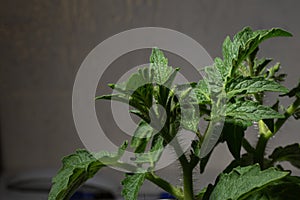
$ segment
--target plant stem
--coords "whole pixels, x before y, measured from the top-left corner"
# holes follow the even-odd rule
[[[274,126],[274,131],[273,133],[270,131],[262,120],[259,121],[259,125],[260,137],[257,144],[256,148],[256,152],[254,161],[259,163],[262,169],[264,168],[264,162],[263,164],[265,151],[267,144],[268,140],[278,132],[278,131],[290,116],[293,115],[297,108],[299,107],[300,103],[300,98],[298,98],[289,106],[284,114],[284,118],[281,118],[277,120]]]
[[[262,170],[263,168],[264,170],[264,156],[267,143],[269,138],[265,135],[267,134],[260,133],[260,136],[256,146],[256,150],[254,156],[254,161],[255,163],[259,163],[259,164]],[[264,123],[261,119],[260,122]]]
[[[191,169],[191,166],[187,163],[183,164],[182,161],[180,161],[181,165],[182,165],[183,173],[183,184],[184,196],[184,200],[192,200],[194,199],[193,184],[193,180],[192,173],[193,169]],[[181,160],[180,158],[178,159]]]
[[[168,182],[156,175],[152,172],[148,172],[146,175],[146,179],[150,181],[164,190],[169,193],[176,197],[177,199],[181,200],[185,200],[185,199],[181,190],[180,189],[180,188],[175,187]]]
[[[284,114],[285,117],[277,120],[274,127],[274,135],[277,132],[290,116],[293,115],[296,110],[300,105],[300,98],[297,98],[294,102],[294,103],[289,106]]]
[[[249,73],[251,77],[256,76],[254,69],[254,64],[253,59],[250,58],[250,55],[247,60],[248,60],[249,72]],[[256,100],[258,102],[262,104],[263,102],[263,95],[261,94],[256,93],[255,92],[254,97]]]
[[[248,58],[247,61],[248,59],[249,72],[250,76],[254,76],[254,65],[253,61],[249,56]]]
[[[242,145],[245,150],[249,153],[254,153],[255,152],[255,148],[253,148],[247,139],[243,138]]]
[[[180,151],[181,152],[177,152],[180,150],[175,147],[175,152],[176,150],[177,155],[181,155],[179,157],[179,161],[181,165],[183,172],[183,186],[184,196],[184,200],[192,200],[194,199],[193,188],[193,180],[192,173],[193,169],[191,165],[187,159],[184,153]],[[178,143],[177,138],[175,141]],[[178,154],[179,153],[181,154]]]
[[[185,155],[176,137],[172,139],[168,134],[162,134],[163,137],[166,142],[171,144],[173,147],[177,156],[179,157],[179,161],[181,165],[183,172],[183,193],[182,195],[182,191],[177,188],[176,188],[166,181],[155,175],[153,173],[147,174],[146,178],[155,184],[173,195],[177,198],[181,200],[194,200],[193,185],[193,179],[192,174],[193,168],[191,168],[191,165]],[[169,131],[166,131],[166,133],[169,133]]]
[[[173,143],[172,145],[179,159],[180,164],[183,171],[183,184],[184,200],[192,200],[194,199],[193,186],[193,180],[192,173],[193,169],[187,158],[181,148],[180,147],[179,149],[180,145],[176,137],[175,137],[172,142]]]

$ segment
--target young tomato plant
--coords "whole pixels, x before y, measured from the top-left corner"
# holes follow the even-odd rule
[[[153,48],[149,67],[141,68],[126,81],[120,84],[109,84],[118,93],[97,97],[96,99],[114,100],[129,104],[131,108],[130,112],[138,116],[140,121],[130,143],[136,154],[135,161],[131,164],[122,162],[121,158],[127,147],[129,142],[125,141],[118,151],[113,153],[106,152],[92,153],[85,150],[79,150],[63,159],[63,167],[53,179],[53,184],[49,196],[49,200],[61,200],[70,198],[75,191],[88,179],[92,177],[103,167],[112,166],[129,171],[122,182],[123,188],[122,194],[125,200],[137,200],[139,190],[144,181],[148,180],[180,200],[239,200],[298,199],[300,188],[300,177],[293,176],[281,166],[279,162],[286,161],[300,169],[300,145],[296,144],[276,148],[270,155],[266,155],[266,147],[269,139],[275,135],[289,118],[293,117],[297,120],[300,116],[300,83],[294,88],[289,90],[282,85],[285,75],[279,73],[280,64],[269,66],[272,60],[257,57],[260,43],[270,38],[282,36],[286,37],[292,35],[281,29],[262,30],[252,31],[248,26],[235,35],[233,39],[226,38],[222,47],[223,58],[215,58],[214,65],[204,68],[205,77],[197,83],[187,83],[183,85],[172,85],[178,69],[168,66],[168,60],[159,49]],[[159,160],[167,144],[180,146],[180,141],[177,137],[178,132],[184,129],[194,133],[195,137],[191,142],[190,150],[182,153],[182,149],[174,148],[181,166],[183,183],[179,185],[173,185],[160,177],[155,172],[155,166]],[[211,184],[199,191],[194,191],[193,172],[198,165],[202,174],[210,157],[217,145],[225,142],[234,159],[216,179],[215,183]],[[264,104],[265,92],[274,92],[279,95],[278,99],[285,98],[291,98],[291,104],[286,108],[280,105],[279,99],[271,106]],[[259,138],[256,145],[252,145],[245,137],[246,131],[253,124],[258,125],[258,132]],[[199,125],[200,120],[207,120],[207,126],[204,132],[200,132]]]

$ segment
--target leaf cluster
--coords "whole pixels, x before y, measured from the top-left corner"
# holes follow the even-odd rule
[[[271,59],[263,58],[258,58],[259,44],[268,39],[276,37],[290,37],[290,33],[278,28],[254,31],[250,28],[246,27],[232,38],[227,37],[222,46],[223,58],[215,58],[213,66],[208,66],[203,69],[205,77],[197,83],[188,83],[181,85],[172,84],[180,68],[174,68],[168,65],[168,61],[163,52],[156,48],[152,50],[149,66],[140,69],[129,77],[127,81],[119,84],[108,84],[116,93],[97,97],[96,100],[101,99],[118,101],[130,105],[130,113],[138,116],[140,120],[130,142],[136,156],[133,164],[127,164],[119,161],[127,146],[127,141],[120,147],[120,151],[112,154],[107,152],[91,153],[84,150],[80,150],[64,159],[62,168],[53,180],[53,186],[48,198],[52,200],[68,199],[79,186],[104,166],[114,166],[130,171],[122,182],[123,188],[122,196],[127,200],[137,199],[139,190],[144,181],[148,180],[170,193],[178,199],[192,200],[197,199],[223,200],[227,199],[238,200],[297,199],[296,195],[300,190],[300,178],[293,176],[279,164],[284,161],[290,162],[295,167],[300,168],[300,145],[296,144],[276,148],[270,155],[266,155],[266,147],[269,139],[274,136],[286,121],[292,116],[296,119],[300,119],[300,84],[291,90],[282,85],[286,75],[280,73],[280,63],[272,64]],[[155,174],[155,167],[167,145],[180,145],[180,141],[177,136],[183,130],[192,132],[195,137],[188,152],[176,151],[183,173],[183,186],[175,186]],[[225,141],[234,159],[217,178],[215,183],[195,193],[193,184],[193,173],[196,167],[200,168],[202,174],[215,147]],[[290,98],[292,102],[287,108],[281,107],[279,99],[273,106],[265,105],[264,98],[267,92],[278,93],[278,99]],[[258,125],[258,131],[259,139],[254,147],[246,138],[246,130],[252,125]],[[201,120],[208,122],[206,127],[198,127]],[[242,149],[246,152],[241,155]]]

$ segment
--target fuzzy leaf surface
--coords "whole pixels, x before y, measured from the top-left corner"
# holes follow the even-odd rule
[[[141,153],[145,151],[147,145],[149,140],[150,140],[153,134],[153,129],[149,124],[142,120],[135,131],[134,135],[132,138],[131,143],[131,147],[134,147],[135,149],[135,153]]]
[[[152,168],[159,159],[164,149],[164,141],[163,137],[159,134],[156,134],[153,138],[152,145],[151,149],[147,152],[140,154],[135,155],[137,156],[135,162],[139,164],[149,163]]]
[[[284,93],[288,92],[288,89],[278,83],[274,81],[267,80],[263,77],[257,77],[253,78],[247,77],[248,78],[242,77],[239,78],[234,80],[228,84],[227,89],[227,97],[230,98],[236,95],[241,94],[252,94],[266,91],[279,92]]]
[[[136,173],[138,174],[130,175],[127,174],[125,178],[122,182],[123,188],[122,192],[122,196],[123,196],[125,200],[137,200],[139,190],[143,183],[145,179],[145,173]]]
[[[221,174],[220,178],[210,196],[210,200],[235,200],[242,199],[253,194],[253,193],[263,189],[265,187],[272,183],[273,183],[289,175],[289,172],[280,171],[275,169],[276,168],[271,168],[261,171],[259,165],[251,165],[253,166],[242,167],[238,167],[228,174]]]
[[[288,176],[278,181],[277,181],[269,185],[262,190],[257,192],[246,198],[246,200],[293,200],[297,200],[299,199],[300,185],[300,178],[298,177],[292,176]]]
[[[241,102],[233,103],[228,103],[226,109],[226,115],[238,119],[240,119],[248,121],[258,121],[262,119],[282,118],[284,117],[283,115],[277,112],[271,108],[266,106],[264,106],[252,101],[239,101]]]
[[[91,153],[86,150],[77,150],[76,153],[68,156],[63,159],[63,166],[58,173],[52,180],[53,184],[47,200],[62,200],[69,199],[76,190],[86,181],[91,178],[103,167],[108,165],[112,165],[117,164],[119,159],[122,155],[126,147],[127,147],[127,143],[124,143],[120,148],[118,152],[114,153],[104,152],[95,153]]]
[[[204,80],[200,80],[197,85],[194,89],[194,90],[197,100],[199,104],[203,104],[210,103],[211,99],[210,101],[210,94],[209,89],[207,84]]]
[[[226,79],[226,77],[234,75],[237,67],[249,56],[255,51],[257,50],[259,44],[265,40],[270,38],[277,37],[288,37],[292,36],[292,34],[284,30],[278,28],[274,28],[269,30],[264,30],[252,31],[251,27],[246,27],[241,31],[234,36],[233,41],[228,37],[224,40],[222,48],[223,58],[223,64],[220,65],[221,62],[218,61],[219,65],[218,67],[224,79]]]
[[[168,66],[168,60],[164,55],[162,51],[157,48],[154,48],[150,57],[150,61],[151,65],[150,64],[150,69],[152,69],[153,73],[154,74],[153,79],[156,84],[163,85],[167,87],[170,87],[175,77],[178,70],[179,69],[173,69],[172,67]]]

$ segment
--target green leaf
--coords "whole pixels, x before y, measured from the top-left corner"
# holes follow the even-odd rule
[[[145,173],[135,173],[137,174],[129,175],[127,173],[125,178],[122,182],[123,188],[122,192],[122,196],[123,196],[125,200],[137,200],[139,190],[143,183],[145,179]]]
[[[150,164],[150,168],[153,168],[155,164],[159,159],[164,149],[164,141],[163,137],[159,134],[157,134],[153,137],[152,144],[150,151],[144,153],[138,154],[136,154],[136,158],[135,163],[141,164],[148,163]]]
[[[197,104],[198,99],[197,101],[196,91],[195,93],[196,89],[198,84],[193,82],[191,83],[190,83],[178,85],[175,86],[172,91],[173,92],[180,103],[180,107],[182,104],[183,106],[188,105],[193,105]],[[199,86],[198,87],[202,87],[200,86]]]
[[[236,159],[231,162],[223,171],[223,173],[229,173],[235,168],[239,166],[241,167],[245,167],[253,164],[253,160],[254,160],[253,154],[246,153],[242,155],[240,159],[236,160]]]
[[[273,28],[269,30],[262,30],[252,31],[250,27],[247,27],[245,28],[234,36],[234,41],[236,44],[240,44],[243,47],[247,46],[248,42],[254,39],[252,38],[258,37],[259,39],[259,43],[260,43],[265,40],[276,37],[291,37],[292,35],[292,34],[282,29],[277,28]]]
[[[223,78],[221,74],[216,67],[212,66],[208,66],[204,68],[205,76],[203,77],[209,91],[210,96],[211,94],[211,98],[212,98],[216,95],[222,92],[223,88],[223,84],[224,84]],[[202,84],[204,83],[200,83]],[[199,85],[201,86],[203,85]]]
[[[211,99],[210,101],[210,94],[208,86],[204,80],[200,80],[194,89],[195,94],[198,102],[200,104],[205,104],[210,103]]]
[[[131,143],[131,147],[134,147],[135,149],[135,153],[140,153],[144,152],[148,143],[151,138],[153,133],[153,129],[149,124],[144,121],[141,121],[138,126],[136,130],[135,131],[134,135],[132,138]]]
[[[259,34],[260,36],[260,42],[261,42],[267,39],[277,37],[291,37],[292,35],[292,34],[282,29],[278,28],[273,28],[269,30],[258,30],[253,33],[255,34]]]
[[[122,93],[131,94],[140,87],[146,84],[149,84],[153,82],[153,72],[147,67],[143,68],[138,69],[138,71],[134,73],[125,81],[121,83],[117,84],[109,84],[109,86],[113,89]]]
[[[128,95],[122,94],[113,94],[109,95],[104,95],[95,97],[95,100],[102,100],[100,99],[107,100],[113,100],[118,101],[123,103],[127,103],[127,104],[129,103],[129,99]]]
[[[262,190],[257,192],[246,198],[246,200],[293,200],[297,200],[299,199],[300,185],[300,177],[291,176],[287,176],[279,181],[277,181],[269,185],[265,188]]]
[[[212,94],[213,94],[212,104],[210,114],[210,119],[209,124],[206,130],[203,141],[201,146],[200,157],[201,159],[208,155],[215,146],[217,143],[220,137],[222,130],[225,117],[226,113],[226,100],[224,92],[222,88],[218,86],[210,85],[210,89]]]
[[[277,28],[269,30],[264,30],[252,31],[250,27],[246,27],[241,31],[234,36],[233,40],[232,42],[228,36],[223,43],[223,65],[218,65],[222,67],[217,67],[223,76],[224,80],[228,77],[232,77],[240,64],[248,57],[254,52],[257,51],[258,45],[263,41],[270,38],[275,37],[283,36],[284,37],[293,36],[288,32]]]
[[[244,138],[244,133],[247,127],[243,126],[244,125],[237,122],[229,123],[230,122],[225,122],[224,127],[222,131],[222,135],[227,144],[228,147],[231,153],[236,160],[240,159],[240,153],[242,144],[243,136]]]
[[[253,56],[254,52],[256,54],[258,50],[258,46],[260,42],[259,39],[259,35],[253,35],[251,38],[251,35],[245,37],[248,38],[247,42],[244,43],[238,40],[239,41],[234,41],[239,47],[239,51],[238,56],[234,62],[234,69],[239,67],[240,64],[249,57]],[[236,71],[235,69],[234,72]]]
[[[136,104],[141,104],[149,108],[152,106],[153,96],[153,85],[151,84],[146,84],[136,89],[132,94],[129,100],[130,104],[134,106]],[[141,107],[139,106],[135,106],[136,108]]]
[[[156,84],[163,85],[166,87],[170,87],[175,77],[177,72],[180,69],[173,69],[173,68],[168,66],[168,60],[164,55],[162,51],[157,48],[153,48],[152,53],[150,57],[150,61],[151,65],[150,64],[150,69],[153,70],[153,75],[154,73],[153,79]]]
[[[199,163],[200,170],[201,175],[205,170],[206,166],[213,151],[213,150],[204,157],[200,159],[200,165]]]
[[[229,99],[239,94],[253,94],[266,91],[279,92],[284,93],[288,92],[288,89],[276,82],[275,81],[267,80],[263,77],[257,77],[253,78],[247,77],[238,77],[240,78],[234,79],[228,84],[226,89],[227,91],[227,96]]]
[[[126,141],[120,148],[117,153],[102,152],[96,153],[91,153],[85,150],[77,150],[76,153],[68,156],[63,159],[63,166],[58,173],[52,180],[53,184],[48,198],[50,200],[62,200],[69,199],[76,190],[87,180],[92,177],[104,166],[117,164],[119,159],[123,154],[127,145]]]
[[[139,111],[130,111],[135,114],[136,114],[144,120],[148,122],[150,121],[149,114],[149,110],[152,106],[153,100],[153,85],[151,84],[146,84],[139,87],[134,91],[130,93],[131,92],[126,90],[121,93],[114,94],[108,95],[98,96],[94,99],[98,100],[102,99],[107,100],[113,100],[128,104],[137,109]]]
[[[239,101],[241,102],[233,103],[228,103],[226,109],[226,115],[232,117],[236,119],[240,119],[248,121],[258,121],[262,119],[281,118],[285,117],[271,108],[266,106],[260,105],[259,103],[251,101],[243,101],[245,102]]]
[[[264,119],[263,121],[268,128],[273,134],[274,131],[275,119]],[[272,106],[272,109],[278,112],[279,108],[279,102],[277,99],[276,103]]]
[[[166,106],[169,98],[172,94],[171,89],[167,87],[166,87],[163,85],[159,85],[154,87],[154,98],[157,104],[159,104],[164,107]]]
[[[185,129],[191,131],[195,133],[197,133],[198,129],[198,127],[200,120],[200,115],[199,110],[192,105],[188,105],[181,109],[181,118],[180,125]]]
[[[168,64],[168,60],[164,55],[162,51],[157,48],[153,48],[152,51],[150,58],[150,63],[152,63],[156,65],[167,66]]]
[[[300,98],[300,80],[298,84],[295,88],[292,89],[287,93],[283,95],[280,96],[284,96],[293,97]]]
[[[221,58],[217,57],[218,58],[215,58],[214,62],[214,66],[219,72],[222,76],[224,82],[228,74],[228,66],[226,66]]]
[[[269,69],[268,68],[267,77],[269,79],[273,79],[274,81],[275,75],[279,70],[280,68],[280,63],[276,63],[274,66]]]
[[[232,74],[233,66],[233,60],[237,60],[236,59],[238,55],[238,51],[239,47],[236,45],[234,45],[229,36],[224,40],[222,48],[223,59],[223,63],[225,64],[221,65],[226,69],[222,69],[222,73],[224,77],[223,77],[224,79]],[[220,63],[219,61],[218,63]]]
[[[246,198],[246,200],[277,200],[268,196],[268,195],[262,192],[258,192]]]
[[[262,58],[264,59],[256,60],[258,59],[254,60],[254,67],[255,73],[256,75],[260,75],[264,73],[267,65],[272,61],[272,59],[268,59]]]
[[[246,27],[241,31],[234,36],[233,41],[231,41],[229,37],[226,38],[223,44],[223,60],[228,72],[227,76],[232,77],[235,73],[236,70],[239,66],[251,53],[257,49],[259,42],[259,35],[254,35],[252,30],[248,27]]]
[[[248,42],[253,38],[257,36],[257,34],[253,34],[253,32],[251,28],[250,27],[246,27],[244,28],[233,37],[233,42],[237,45],[242,46],[240,47],[245,47]]]
[[[289,172],[280,171],[274,168],[270,168],[263,171],[261,171],[259,165],[257,164],[252,166],[242,167],[238,167],[228,174],[221,174],[217,183],[210,197],[211,200],[233,200],[244,199],[249,196],[256,192],[261,190],[265,187],[272,183],[281,179],[289,175]]]
[[[234,36],[234,41],[235,43],[239,43],[243,46],[247,46],[246,45],[249,41],[255,37],[259,36],[259,41],[260,43],[265,40],[270,38],[277,37],[288,37],[292,36],[292,34],[282,29],[277,28],[273,28],[269,30],[262,30],[252,31],[250,27],[245,27],[245,28]]]
[[[110,88],[111,86],[115,91],[119,92],[119,93],[108,95],[98,96],[95,98],[96,100],[100,99],[113,100],[128,104],[139,110],[142,114],[143,118],[145,121],[150,120],[146,117],[148,117],[148,113],[149,109],[152,105],[153,97],[153,92],[152,75],[149,70],[148,68],[142,68],[138,70],[138,72],[131,75],[128,80],[119,84],[110,84]]]
[[[200,158],[200,154],[201,144],[199,140],[193,140],[191,145],[192,149],[191,154],[191,160],[197,162],[199,161],[200,173],[202,174],[204,171],[206,166],[213,151],[213,149],[204,157],[200,159],[198,158]],[[198,163],[194,164],[197,165],[197,164]]]
[[[222,131],[223,125],[222,120],[215,118],[215,119],[213,118],[210,122],[207,128],[204,139],[201,146],[200,153],[200,159],[202,159],[206,157],[213,149],[217,143],[220,137]]]
[[[202,189],[196,196],[196,200],[202,200],[207,189],[206,187]]]
[[[200,109],[198,104],[202,100],[198,99],[198,98],[200,94],[199,88],[196,89],[196,83],[188,83],[190,84],[179,85],[174,88],[175,94],[179,101],[179,104],[177,104],[180,108],[181,121],[180,122],[181,127],[187,130],[191,131],[195,133],[197,132],[201,114],[201,109]],[[198,96],[197,98],[196,92],[197,89],[198,91]],[[202,86],[197,85],[200,87]]]
[[[273,163],[278,162],[287,161],[291,163],[294,166],[300,169],[300,144],[297,143],[283,147],[277,147],[269,157],[272,161]]]

